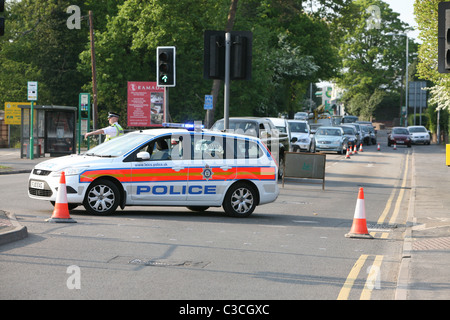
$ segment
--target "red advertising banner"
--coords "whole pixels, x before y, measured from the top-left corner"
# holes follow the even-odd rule
[[[128,127],[143,127],[162,126],[164,115],[164,88],[156,86],[156,82],[128,82],[128,89],[127,122]]]

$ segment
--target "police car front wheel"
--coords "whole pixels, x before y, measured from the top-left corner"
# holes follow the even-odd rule
[[[231,186],[226,195],[223,203],[223,207],[226,214],[230,216],[237,217],[246,217],[250,216],[256,207],[257,203],[257,192],[254,187],[247,183],[237,183]]]
[[[86,193],[85,199],[83,203],[86,210],[90,213],[96,215],[109,215],[115,212],[119,204],[120,200],[120,195],[119,190],[113,182],[103,179],[91,183]]]

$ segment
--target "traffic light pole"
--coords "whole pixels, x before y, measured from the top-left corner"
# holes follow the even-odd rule
[[[164,117],[163,122],[165,123],[169,122],[169,91],[168,87],[164,87]]]
[[[224,91],[224,130],[228,130],[229,128],[229,106],[230,84],[230,75],[231,41],[231,33],[227,32],[226,34],[225,32],[225,68]]]

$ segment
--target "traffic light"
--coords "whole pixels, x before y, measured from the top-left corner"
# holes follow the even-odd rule
[[[3,36],[4,35],[5,19],[2,17],[0,17],[0,36]]]
[[[252,32],[246,31],[232,31],[231,34],[230,59],[230,80],[251,80],[252,62]],[[204,79],[219,79],[224,80],[225,74],[225,50],[226,46],[225,39],[225,31],[210,31],[208,30],[204,32]]]
[[[450,2],[440,2],[438,5],[438,69],[439,73],[450,73]]]
[[[0,36],[2,36],[4,35],[5,23],[5,19],[2,17],[0,17]],[[0,13],[4,12],[5,6],[5,0],[0,0]]]
[[[248,68],[248,63],[251,66],[251,56],[248,55],[248,51],[252,51],[248,47],[251,42],[251,35],[245,35],[240,33],[233,36],[232,34],[231,56],[230,61],[231,66],[230,75],[231,80],[251,80],[251,68],[252,67]]]
[[[225,73],[225,32],[219,32],[206,30],[204,34],[204,79],[224,79]]]
[[[167,47],[157,47],[157,86],[162,87],[175,87],[176,83],[176,50],[174,46]]]

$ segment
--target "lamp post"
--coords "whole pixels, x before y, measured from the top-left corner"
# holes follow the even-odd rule
[[[395,34],[397,33],[387,33],[386,35],[390,36],[394,36],[396,35],[401,36],[405,36],[406,38],[406,79],[405,98],[406,111],[405,114],[405,127],[409,126],[408,125],[408,101],[409,79],[409,72],[408,68],[409,64],[409,39],[407,34],[405,33]]]

